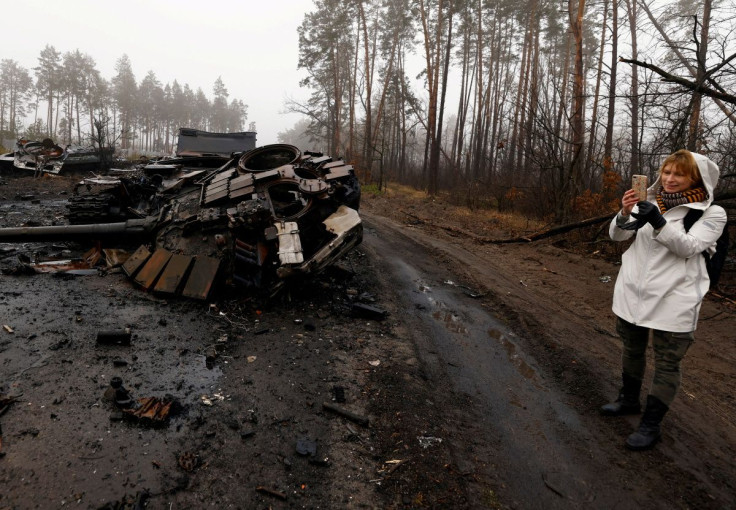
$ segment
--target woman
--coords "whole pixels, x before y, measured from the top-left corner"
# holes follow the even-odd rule
[[[622,365],[623,386],[616,401],[602,407],[601,412],[606,415],[636,414],[640,412],[639,397],[646,364],[646,349],[651,329],[655,356],[655,370],[645,409],[638,429],[627,438],[626,446],[636,451],[652,447],[660,439],[660,424],[675,396],[681,381],[680,363],[693,341],[701,302],[709,287],[709,280],[702,251],[713,250],[727,220],[724,209],[712,203],[713,192],[719,176],[718,166],[706,157],[683,149],[665,158],[656,181],[647,191],[647,201],[638,202],[637,193],[633,189],[626,191],[622,199],[622,208],[610,225],[609,234],[614,241],[625,241],[637,232],[634,242],[624,254],[615,286],[612,309],[617,317],[617,330],[623,342]],[[703,210],[702,217],[686,232],[683,221],[690,208]]]

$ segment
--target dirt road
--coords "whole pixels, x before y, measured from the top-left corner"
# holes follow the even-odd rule
[[[609,305],[618,265],[604,260],[584,257],[549,244],[484,246],[437,228],[427,213],[427,223],[388,220],[383,214],[401,218],[379,203],[368,201],[367,210],[376,209],[382,214],[363,213],[371,227],[364,243],[385,262],[386,271],[379,271],[393,287],[403,289],[404,318],[434,383],[441,392],[459,391],[452,399],[472,411],[478,421],[458,443],[483,444],[473,448],[476,469],[491,467],[486,476],[495,478],[501,502],[522,508],[590,507],[601,508],[732,508],[736,503],[734,448],[736,444],[733,390],[736,382],[734,366],[734,309],[731,303],[710,299],[704,304],[696,344],[688,355],[682,392],[664,423],[664,440],[653,452],[633,453],[623,448],[623,441],[637,424],[637,418],[605,418],[598,415],[598,406],[616,392],[620,350]]]
[[[449,247],[434,240],[423,246],[405,234],[405,229],[372,216],[367,224],[374,228],[366,237],[366,248],[379,255],[386,265],[390,280],[399,291],[406,311],[403,317],[425,367],[428,379],[442,392],[457,393],[455,400],[474,407],[479,419],[471,435],[453,434],[451,421],[444,425],[457,448],[470,441],[475,444],[475,469],[493,465],[503,483],[504,491],[499,495],[501,501],[512,501],[522,508],[555,508],[588,507],[594,502],[602,507],[652,507],[649,501],[632,501],[629,495],[618,490],[618,481],[627,473],[611,463],[612,452],[604,450],[591,427],[540,370],[536,360],[526,353],[520,338],[494,314],[492,307],[485,307],[479,293],[488,292],[468,282],[456,282],[450,267],[440,271],[432,252],[437,253]],[[478,262],[468,261],[468,269],[480,269]]]
[[[246,297],[223,297],[210,303],[163,300],[134,288],[122,274],[104,271],[90,276],[0,274],[0,323],[13,331],[0,330],[0,395],[18,398],[0,413],[0,508],[118,508],[123,502],[146,501],[148,508],[734,508],[734,481],[736,358],[734,309],[726,302],[707,300],[695,344],[687,358],[683,388],[664,424],[664,438],[654,451],[635,454],[624,449],[623,442],[635,425],[636,418],[603,419],[596,408],[616,393],[619,350],[609,306],[617,266],[607,259],[580,253],[554,241],[532,245],[483,246],[433,224],[444,212],[426,204],[407,215],[387,199],[366,197],[362,213],[366,226],[364,243],[336,266],[265,306]],[[0,226],[59,222],[72,181],[7,180],[0,187]],[[120,377],[133,398],[153,396],[176,402],[172,416],[162,427],[123,419],[105,395],[114,376]],[[2,246],[0,268],[11,271],[19,253],[80,254],[88,246]],[[131,345],[98,345],[94,339],[100,330],[126,328],[132,331]],[[356,314],[352,305],[362,303],[388,311],[384,320]],[[353,413],[336,414],[329,406]]]

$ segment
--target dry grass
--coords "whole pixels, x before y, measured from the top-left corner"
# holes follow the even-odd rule
[[[464,206],[452,205],[444,193],[432,198],[427,192],[396,183],[389,183],[386,189],[379,193],[369,189],[365,195],[374,206],[382,207],[385,213],[387,209],[393,209],[393,216],[412,216],[418,219],[439,224],[450,225],[465,229],[483,236],[516,235],[528,234],[542,230],[548,226],[541,221],[528,218],[519,213],[505,212],[500,212],[494,209],[476,209],[472,210]]]

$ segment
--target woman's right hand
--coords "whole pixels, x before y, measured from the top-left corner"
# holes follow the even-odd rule
[[[633,189],[629,189],[624,193],[622,200],[622,209],[621,214],[624,216],[629,216],[634,207],[639,200],[638,193]]]

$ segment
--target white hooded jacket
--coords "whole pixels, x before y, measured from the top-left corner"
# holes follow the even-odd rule
[[[709,288],[709,280],[702,251],[714,252],[716,242],[726,225],[727,217],[724,208],[711,204],[713,195],[719,176],[718,166],[705,156],[693,153],[709,197],[705,201],[680,205],[666,211],[663,215],[667,222],[657,233],[648,222],[636,232],[636,239],[622,257],[622,263],[615,285],[612,310],[618,317],[638,326],[671,332],[690,332],[695,330],[702,300]],[[631,238],[635,231],[622,229],[617,226],[635,218],[624,218],[619,212],[609,226],[610,237],[615,241],[623,241]],[[687,233],[682,222],[690,208],[705,210],[702,216]],[[660,177],[647,189],[647,200],[656,204],[656,193],[660,186]]]

